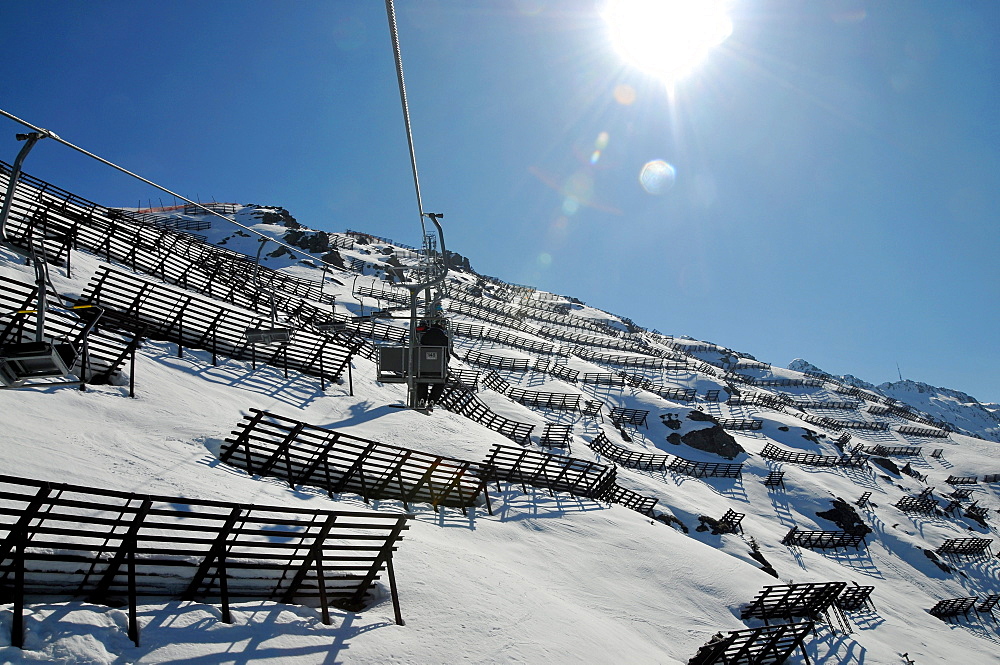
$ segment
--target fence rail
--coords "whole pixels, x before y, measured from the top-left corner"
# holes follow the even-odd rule
[[[183,600],[218,599],[222,606],[222,620],[229,623],[229,601],[234,598],[268,599],[286,603],[318,600],[326,624],[330,605],[358,611],[383,567],[387,570],[397,623],[402,623],[392,568],[392,553],[406,526],[409,515],[264,506],[131,493],[0,475],[0,592],[15,603],[11,637],[15,647],[23,644],[23,603],[32,598],[73,596],[108,605],[121,598],[127,598],[129,636],[138,646],[140,633],[135,611],[138,597],[174,598]]]

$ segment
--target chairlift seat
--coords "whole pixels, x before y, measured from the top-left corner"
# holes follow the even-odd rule
[[[280,328],[265,328],[261,329],[253,328],[248,328],[245,332],[248,342],[252,344],[269,344],[288,341],[291,336],[291,329],[279,327]]]
[[[30,379],[52,377],[67,377],[71,375],[71,369],[76,360],[77,351],[72,343],[53,343],[42,341],[5,345],[0,348],[0,383],[7,387],[17,387]]]
[[[416,378],[422,383],[444,383],[447,378],[448,346],[417,346],[415,360],[416,368]],[[401,383],[406,382],[408,371],[408,346],[378,346],[378,381],[385,383]]]

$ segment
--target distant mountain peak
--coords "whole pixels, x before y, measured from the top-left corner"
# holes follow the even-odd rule
[[[979,404],[978,400],[964,392],[942,387],[936,387],[923,382],[905,379],[900,381],[883,383],[878,386],[879,390],[897,392],[913,392],[921,394],[930,394],[934,393],[952,398],[961,403],[965,403],[969,404],[974,403]]]
[[[879,391],[893,398],[910,405],[938,420],[953,424],[961,431],[985,439],[1000,442],[1000,414],[994,405],[983,405],[973,397],[964,392],[947,388],[937,387],[918,381],[905,379],[901,381],[883,383],[878,386]]]
[[[821,369],[817,366],[801,358],[795,358],[787,367],[788,369],[816,376],[821,376],[830,377],[844,384],[875,392],[879,392],[875,385],[849,374],[843,375],[835,375]]]
[[[796,358],[788,364],[787,368],[791,370],[806,373],[830,375],[811,363],[801,358]]]

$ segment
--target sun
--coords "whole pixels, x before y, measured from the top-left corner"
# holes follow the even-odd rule
[[[732,34],[733,26],[722,0],[608,0],[602,15],[609,28],[611,39],[617,51],[632,65],[669,83],[674,83],[688,75],[711,50],[722,43]]]

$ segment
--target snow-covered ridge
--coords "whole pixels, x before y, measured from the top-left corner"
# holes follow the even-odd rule
[[[991,441],[1000,442],[1000,410],[997,405],[983,404],[970,395],[957,390],[933,386],[919,381],[907,380],[881,383],[877,386],[848,375],[832,375],[803,359],[797,358],[789,364],[787,368],[813,375],[830,377],[842,383],[864,389],[899,401],[936,421],[947,423],[963,433]]]

